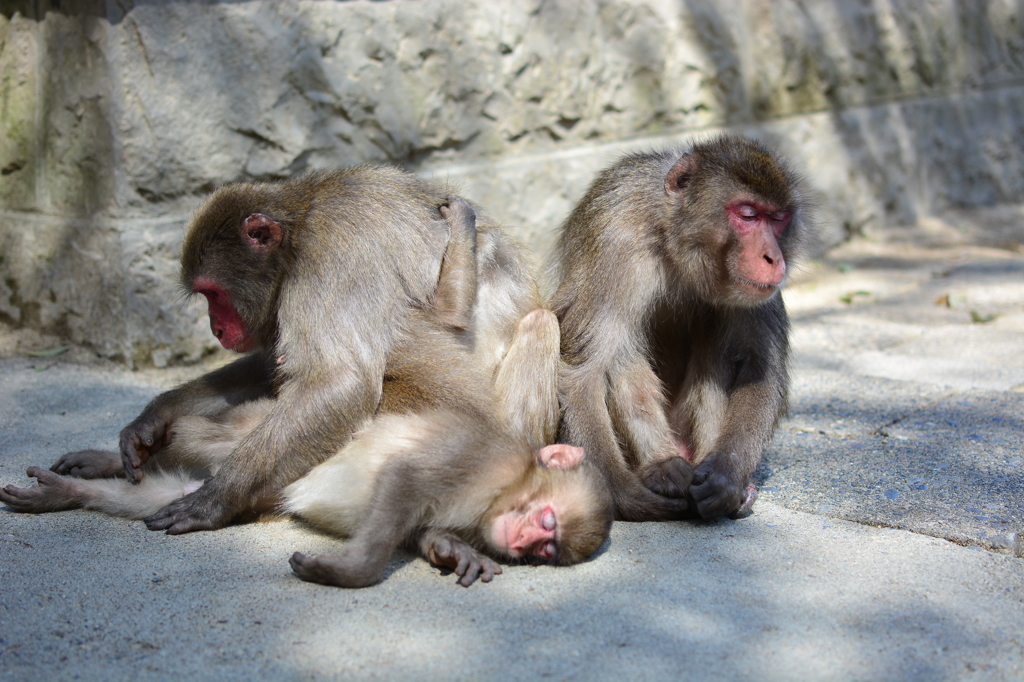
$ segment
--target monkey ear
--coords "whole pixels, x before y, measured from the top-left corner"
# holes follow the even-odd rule
[[[578,466],[582,463],[584,455],[584,448],[564,444],[552,444],[544,447],[539,450],[536,455],[538,463],[544,467],[561,469],[565,470],[572,469]]]
[[[271,251],[280,246],[283,238],[283,231],[281,225],[266,215],[255,213],[248,216],[243,222],[242,231],[248,243],[255,251]]]
[[[695,160],[692,154],[686,153],[677,161],[669,171],[665,179],[665,189],[667,194],[671,195],[680,193],[685,187],[695,167]]]

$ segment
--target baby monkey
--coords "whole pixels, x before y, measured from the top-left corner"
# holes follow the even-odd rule
[[[345,587],[362,587],[380,582],[388,559],[400,545],[414,549],[434,564],[452,569],[463,586],[489,581],[502,570],[492,559],[574,564],[589,557],[607,539],[613,516],[612,499],[601,474],[583,461],[583,449],[566,445],[550,445],[536,449],[498,406],[488,370],[467,343],[448,320],[468,320],[475,277],[461,270],[476,266],[471,255],[473,210],[458,199],[441,210],[453,225],[438,286],[439,295],[459,283],[457,295],[437,297],[446,319],[439,323],[437,310],[416,311],[407,319],[387,360],[379,408],[334,455],[282,490],[252,502],[252,517],[261,512],[288,513],[347,540],[339,556],[309,556],[296,552],[289,563],[303,580]],[[73,476],[62,476],[35,466],[27,474],[39,480],[34,488],[0,488],[0,500],[16,511],[39,513],[84,507],[127,518],[147,518],[171,502],[199,489],[275,406],[274,398],[257,398],[228,409],[213,417],[190,415],[177,419],[169,445],[142,467],[146,474],[137,485],[115,478],[75,479],[76,471],[110,471],[121,461],[118,453],[92,450],[66,454],[53,468]],[[534,338],[552,328],[551,312],[539,309],[522,319],[511,352],[526,359],[536,355],[536,371],[550,372],[551,359],[529,351]]]

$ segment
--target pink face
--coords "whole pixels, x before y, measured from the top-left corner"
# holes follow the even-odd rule
[[[220,341],[224,348],[238,352],[245,352],[251,349],[255,340],[247,331],[232,302],[230,294],[211,278],[199,277],[193,283],[193,291],[206,297],[208,304],[211,329],[216,338]]]
[[[734,264],[734,274],[746,292],[759,299],[769,298],[783,282],[786,272],[786,263],[777,240],[782,236],[792,217],[792,212],[750,200],[740,199],[726,206],[726,211],[731,225],[740,242],[739,255]]]
[[[491,533],[494,545],[514,558],[533,557],[546,562],[552,562],[557,558],[558,526],[558,515],[552,504],[541,501],[535,501],[524,510],[513,510],[500,515],[494,522]]]

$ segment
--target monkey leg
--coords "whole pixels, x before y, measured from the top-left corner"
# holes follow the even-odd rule
[[[503,573],[501,567],[486,556],[479,554],[476,550],[456,536],[448,532],[432,529],[424,532],[419,538],[418,545],[421,554],[434,565],[450,569],[460,577],[459,584],[468,587],[479,578],[483,582],[490,582],[495,575]]]
[[[115,451],[108,451],[92,449],[67,453],[59,458],[55,464],[50,467],[50,471],[63,475],[86,479],[95,479],[124,477],[125,473],[120,453]]]
[[[494,381],[495,390],[501,410],[513,432],[525,436],[531,448],[536,450],[555,441],[557,432],[559,412],[557,384],[560,361],[560,337],[558,321],[554,313],[546,309],[537,309],[526,315],[519,321],[508,351],[498,367]]]
[[[123,479],[79,479],[60,476],[39,467],[30,467],[27,472],[29,476],[37,479],[38,485],[27,488],[19,488],[9,485],[0,490],[0,500],[16,512],[33,513],[53,512],[79,508],[89,509],[124,518],[140,519],[201,486],[203,481],[192,480],[182,475],[166,474],[155,474],[138,485],[134,485]]]
[[[432,313],[434,319],[456,331],[465,331],[470,325],[477,292],[476,234],[476,216],[471,206],[458,196],[450,196],[447,205],[440,206],[440,212],[447,222],[449,229],[449,240],[443,257],[438,284],[434,294]]]
[[[371,586],[381,581],[387,557],[381,562],[377,556],[366,555],[358,551],[351,551],[347,548],[341,556],[308,556],[296,551],[290,559],[289,563],[294,573],[304,581],[346,588],[359,588]]]
[[[614,499],[617,519],[627,521],[654,521],[686,518],[690,513],[690,501],[685,497],[669,497],[658,493],[645,485],[633,463],[628,463],[621,444],[625,437],[620,437],[616,429],[616,419],[609,407],[615,407],[606,390],[605,375],[571,368],[563,374],[562,393],[563,418],[558,441],[583,447],[587,457],[597,465],[605,477]],[[684,476],[685,472],[679,471],[681,458],[668,456],[665,460],[666,464],[656,464],[662,470],[651,473],[649,479],[653,484],[658,478]]]

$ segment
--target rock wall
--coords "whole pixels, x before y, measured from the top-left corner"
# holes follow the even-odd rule
[[[719,129],[760,136],[784,151],[806,174],[829,210],[822,242],[826,246],[876,220],[910,221],[946,208],[1019,201],[1024,183],[1024,12],[1016,0],[438,0],[375,2],[295,1],[0,0],[0,320],[60,333],[134,365],[192,361],[213,347],[201,306],[183,303],[175,287],[176,255],[185,218],[211,189],[233,180],[285,178],[312,169],[374,160],[396,163],[458,188],[528,242],[542,259],[557,226],[598,170],[624,151],[674,144]]]

